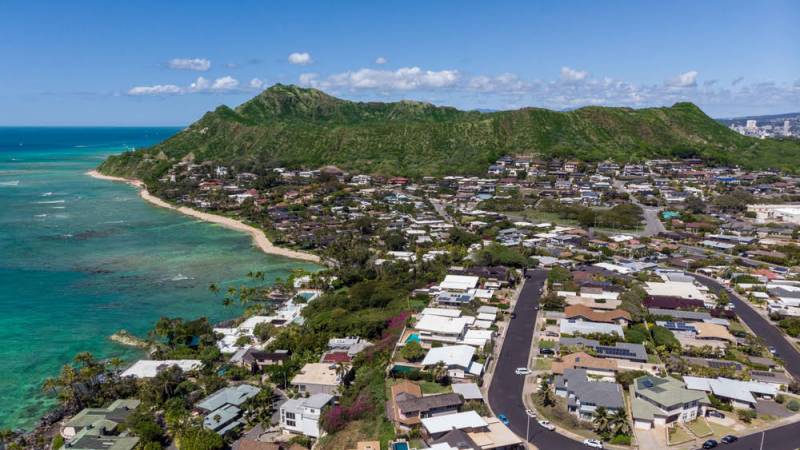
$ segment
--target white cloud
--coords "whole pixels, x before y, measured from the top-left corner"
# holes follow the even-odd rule
[[[388,61],[386,58],[381,56],[381,57],[376,58],[375,63],[375,64],[382,65],[387,63]]]
[[[230,76],[224,76],[226,77],[217,78],[212,85],[210,89],[219,91],[220,90],[231,90],[237,88],[240,82],[234,78]]]
[[[201,76],[185,87],[172,84],[163,85],[141,86],[134,87],[128,90],[128,95],[137,96],[156,96],[186,94],[199,93],[220,93],[241,92],[238,80],[230,76],[226,76],[218,78],[212,81]],[[251,80],[250,87],[254,87]]]
[[[262,80],[258,78],[254,78],[250,80],[249,84],[250,88],[255,89],[260,89],[262,88],[264,84],[263,80]]]
[[[697,80],[698,72],[693,70],[686,72],[681,74],[671,79],[666,82],[667,86],[678,88],[688,88],[697,86]]]
[[[560,71],[561,78],[566,81],[572,82],[576,82],[581,81],[585,79],[589,76],[589,72],[585,71],[576,70],[566,66],[563,66]]]
[[[171,84],[165,85],[141,86],[134,87],[128,90],[128,94],[134,96],[138,96],[153,95],[157,96],[162,95],[173,95],[182,93],[182,90],[179,86]]]
[[[354,71],[350,71],[332,75],[320,81],[316,77],[310,77],[306,74],[301,75],[300,83],[321,88],[345,88],[359,90],[371,89],[386,90],[406,90],[443,88],[455,86],[461,76],[457,70],[445,70],[439,71],[423,70],[418,67],[406,67],[393,71],[364,68]]]
[[[307,52],[293,52],[288,57],[288,62],[292,64],[299,65],[307,65],[313,62],[311,55]]]
[[[176,58],[168,61],[168,68],[176,70],[187,70],[204,72],[209,70],[211,66],[211,61],[204,58]]]
[[[299,84],[306,86],[317,86],[318,84],[317,79],[319,75],[316,73],[304,73],[299,76]]]

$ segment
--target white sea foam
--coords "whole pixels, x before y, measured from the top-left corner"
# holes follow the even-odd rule
[[[43,201],[35,202],[38,204],[61,204],[65,203],[65,200],[52,200],[50,201]]]
[[[178,274],[170,279],[172,281],[180,281],[193,279],[193,277],[191,277],[178,273],[180,274]]]
[[[0,186],[7,187],[9,187],[18,186],[20,182],[19,180],[13,180],[11,181],[6,181],[0,182]]]
[[[55,193],[51,192],[44,192],[46,193],[42,193],[41,196],[44,197],[52,196]]]
[[[67,207],[63,206],[55,206],[51,207],[51,209],[64,209]]]
[[[44,218],[42,217],[46,217],[49,215],[45,214],[39,214],[35,215],[35,217]]]

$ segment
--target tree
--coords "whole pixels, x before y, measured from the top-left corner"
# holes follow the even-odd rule
[[[593,423],[595,432],[606,440],[609,437],[610,431],[610,418],[608,412],[606,408],[601,406],[594,411],[592,423]]]
[[[609,425],[613,435],[630,435],[631,430],[627,415],[624,409],[618,409],[611,416],[609,420]]]
[[[410,362],[416,362],[422,359],[425,355],[425,351],[420,344],[416,341],[411,341],[403,346],[400,352],[400,356]]]
[[[551,390],[549,381],[545,378],[543,378],[540,384],[538,393],[540,395],[543,406],[547,407],[552,406],[556,403]]]
[[[693,214],[704,214],[706,211],[706,204],[698,197],[694,195],[691,195],[685,199],[684,206],[685,210]]]
[[[438,361],[431,369],[431,373],[435,381],[441,383],[446,379],[447,375],[447,368],[443,361]]]
[[[266,342],[270,337],[274,335],[275,331],[275,327],[271,324],[266,322],[262,322],[257,324],[254,328],[252,333],[262,342]]]
[[[223,438],[215,432],[210,430],[195,426],[187,429],[180,433],[176,441],[178,449],[183,450],[222,450],[225,446]]]

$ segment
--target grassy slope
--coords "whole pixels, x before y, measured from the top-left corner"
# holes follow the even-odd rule
[[[793,141],[756,140],[736,134],[707,116],[691,103],[680,103],[668,108],[631,109],[627,108],[588,107],[569,112],[558,112],[535,108],[489,113],[469,112],[417,102],[377,103],[359,103],[338,99],[317,90],[275,85],[235,109],[221,106],[175,136],[151,148],[110,158],[101,167],[101,171],[112,174],[143,177],[158,175],[168,166],[191,152],[198,161],[211,160],[227,164],[240,162],[312,167],[333,164],[345,169],[370,173],[417,175],[456,173],[482,173],[491,162],[503,154],[537,153],[543,156],[574,157],[590,161],[610,158],[622,161],[674,156],[699,156],[711,161],[740,164],[756,168],[776,167],[793,169],[800,158],[800,143]]]

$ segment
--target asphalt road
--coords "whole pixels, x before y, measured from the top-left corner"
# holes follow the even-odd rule
[[[516,318],[511,320],[495,370],[488,395],[490,404],[495,415],[504,414],[509,420],[511,430],[524,439],[528,420],[522,398],[525,377],[513,373],[517,367],[528,367],[528,360],[537,312],[534,308],[538,303],[541,289],[546,279],[546,271],[535,271],[530,274],[531,278],[526,280],[514,310]],[[536,423],[535,419],[530,419],[530,431],[529,440],[542,450],[583,450],[587,448],[580,442],[575,441],[554,431],[548,431]]]
[[[526,280],[515,308],[516,318],[511,320],[497,364],[488,395],[489,402],[495,414],[504,414],[510,421],[509,428],[519,436],[525,438],[528,419],[522,399],[525,377],[517,375],[513,371],[518,367],[527,367],[534,326],[538,310],[534,310],[534,306],[538,306],[540,291],[546,279],[546,271],[536,271],[531,274],[531,279]],[[775,327],[735,296],[731,295],[731,299],[736,306],[736,311],[744,322],[757,334],[763,337],[769,345],[774,345],[784,359],[787,370],[797,377],[800,372],[800,354],[783,337]],[[741,437],[737,442],[718,447],[727,450],[794,450],[800,448],[800,423],[794,423],[770,430]],[[548,431],[530,419],[529,440],[541,450],[583,450],[589,448],[580,443],[554,431]],[[711,279],[697,276],[698,280],[714,291],[725,287]]]
[[[795,378],[800,379],[800,353],[788,342],[779,329],[754,310],[732,291],[712,278],[697,274],[692,274],[698,281],[706,286],[711,290],[716,293],[722,289],[726,290],[731,301],[735,306],[736,313],[753,331],[758,336],[764,339],[768,345],[774,346],[778,352],[779,356],[784,362],[785,367]],[[800,448],[800,434],[797,443]]]

